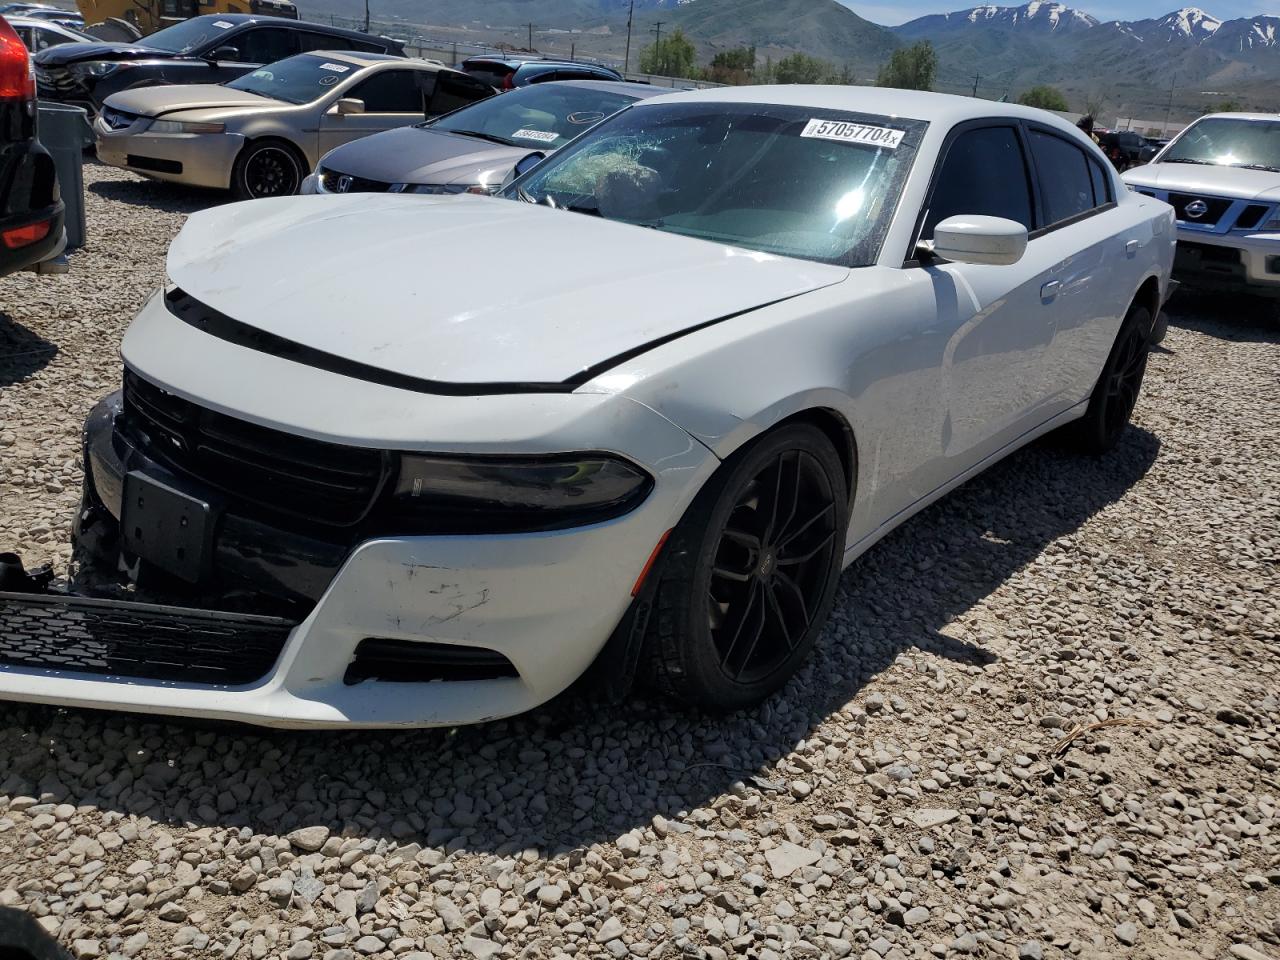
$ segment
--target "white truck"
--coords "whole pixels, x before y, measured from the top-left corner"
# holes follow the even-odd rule
[[[1173,277],[1190,287],[1219,291],[1235,291],[1280,297],[1280,114],[1223,113],[1202,117],[1181,133],[1147,165],[1131,169],[1122,175],[1130,190],[1169,202],[1176,210],[1178,245]]]

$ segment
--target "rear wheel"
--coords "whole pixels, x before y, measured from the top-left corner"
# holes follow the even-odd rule
[[[1133,306],[1126,317],[1090,399],[1086,415],[1070,427],[1072,438],[1083,453],[1101,456],[1114,447],[1127,428],[1139,395],[1145,374],[1149,352],[1152,325],[1150,309],[1142,306]]]
[[[696,706],[723,712],[750,706],[782,686],[810,652],[829,614],[840,569],[848,517],[848,490],[839,457],[826,435],[809,424],[792,424],[771,433],[729,462],[700,495],[672,535],[666,551],[647,643],[648,674],[661,691]]]
[[[250,143],[242,150],[235,163],[232,176],[232,188],[238,199],[251,199],[264,197],[289,196],[297,193],[306,174],[306,164],[296,149],[282,140],[261,140]]]

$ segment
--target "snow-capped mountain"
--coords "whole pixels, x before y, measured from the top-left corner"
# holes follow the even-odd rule
[[[1222,21],[1198,8],[1184,8],[1159,18],[1117,23],[1122,32],[1142,42],[1171,43],[1201,43],[1213,37],[1223,25]]]
[[[1064,34],[1097,26],[1099,21],[1088,14],[1061,3],[1034,0],[1021,6],[1000,6],[989,4],[949,13],[926,16],[910,22],[896,29],[903,36],[922,36],[930,33],[1001,29],[1045,34],[1060,33]]]
[[[1224,22],[1215,33],[1213,39],[1213,46],[1223,51],[1239,54],[1264,50],[1280,50],[1280,16],[1261,15],[1250,18],[1245,18]]]

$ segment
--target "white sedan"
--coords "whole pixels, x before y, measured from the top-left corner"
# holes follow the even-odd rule
[[[717,711],[751,706],[787,682],[820,637],[842,569],[903,521],[1022,445],[1061,428],[1085,455],[1103,455],[1121,440],[1141,388],[1152,327],[1168,291],[1175,243],[1174,213],[1165,203],[1127,191],[1100,151],[1070,125],[1037,110],[973,99],[852,87],[733,88],[656,97],[622,111],[515,181],[500,198],[379,195],[289,198],[230,205],[192,216],[169,252],[169,284],[142,309],[124,339],[125,389],[103,400],[88,419],[85,504],[76,527],[82,572],[137,580],[129,613],[141,627],[110,634],[111,601],[47,601],[102,641],[95,657],[65,657],[38,629],[17,655],[0,643],[0,697],[290,726],[428,726],[478,722],[531,709],[583,678],[620,690],[639,672],[679,700]]]

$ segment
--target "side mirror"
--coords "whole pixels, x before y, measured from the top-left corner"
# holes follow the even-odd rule
[[[213,50],[208,56],[208,60],[219,61],[226,61],[239,62],[241,57],[241,52],[238,47],[231,45],[223,45]]]
[[[362,99],[354,98],[339,98],[327,112],[330,115],[342,116],[360,114],[364,113],[366,108],[365,103]]]
[[[935,226],[933,241],[924,241],[922,246],[931,254],[944,260],[959,263],[1004,266],[1016,264],[1024,255],[1028,242],[1028,231],[1024,225],[1008,219],[977,215],[951,217]]]
[[[521,158],[514,166],[514,177],[522,176],[527,172],[539,164],[546,156],[545,152],[538,151],[534,151]]]

